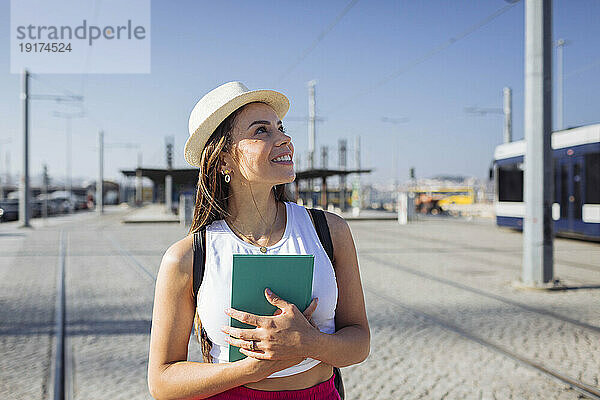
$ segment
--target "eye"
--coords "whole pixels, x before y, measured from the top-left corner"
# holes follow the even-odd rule
[[[255,131],[255,134],[264,133],[262,132],[267,132],[266,128],[263,126],[258,127]]]
[[[279,128],[279,129],[282,133],[286,133],[287,132],[284,126],[282,124]]]

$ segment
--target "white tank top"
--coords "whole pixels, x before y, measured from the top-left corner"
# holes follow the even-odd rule
[[[221,326],[229,326],[229,317],[224,313],[224,309],[231,306],[232,254],[261,254],[259,247],[246,242],[236,236],[223,220],[218,220],[207,226],[206,233],[206,253],[205,272],[197,297],[198,314],[208,337],[213,344],[210,352],[214,363],[229,362],[229,344],[224,340],[227,335],[221,331]],[[334,268],[321,244],[306,208],[291,202],[286,202],[286,227],[282,239],[268,248],[266,254],[310,254],[315,255],[311,298],[319,297],[318,304],[312,316],[313,321],[321,332],[331,334],[335,333],[335,311],[337,303],[338,291]],[[268,378],[288,376],[303,372],[316,366],[321,361],[308,358],[293,366],[269,375]]]

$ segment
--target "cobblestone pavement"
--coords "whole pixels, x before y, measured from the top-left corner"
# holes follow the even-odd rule
[[[598,388],[600,361],[600,245],[557,238],[555,243],[556,275],[577,289],[557,292],[516,290],[510,283],[520,277],[521,234],[500,229],[491,224],[438,219],[401,227],[393,221],[350,221],[358,252],[372,338],[370,355],[363,363],[342,369],[348,399],[576,399],[582,396],[570,387],[485,345],[491,344]],[[68,344],[72,349],[74,399],[150,399],[146,381],[147,359],[155,278],[163,252],[186,233],[178,224],[120,224],[120,218],[127,210],[111,208],[101,220],[91,214],[56,220],[30,230],[16,228],[16,224],[0,224],[0,399],[47,399],[51,391],[51,359],[54,346],[54,311],[60,230],[64,230]],[[192,338],[189,359],[199,359],[199,347]]]

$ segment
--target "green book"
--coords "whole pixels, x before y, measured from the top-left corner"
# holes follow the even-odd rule
[[[294,304],[303,312],[312,302],[312,284],[314,264],[314,255],[279,255],[233,254],[231,308],[257,315],[272,316],[278,308],[267,301],[264,288],[269,287],[272,291],[283,299]],[[233,362],[245,358],[244,354],[240,353],[238,347],[230,345],[229,356],[229,361]],[[230,326],[240,328],[255,328],[255,326],[246,324],[230,317]]]

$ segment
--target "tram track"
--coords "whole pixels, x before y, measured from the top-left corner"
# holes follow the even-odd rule
[[[450,322],[413,307],[402,303],[397,299],[384,294],[369,285],[363,285],[368,292],[397,307],[421,316],[446,330],[451,331],[470,341],[475,342],[493,351],[511,359],[523,365],[542,373],[561,385],[567,385],[588,398],[600,400],[600,390],[576,379],[533,360],[518,354],[475,334],[469,332]],[[600,333],[600,327],[588,324],[559,315],[545,310],[532,307],[510,299],[461,284],[403,266],[401,269],[406,272],[413,273],[422,277],[443,283],[512,305],[533,312],[561,320]],[[156,278],[149,268],[137,259],[134,254],[119,244],[114,238],[102,234],[106,241],[141,274],[155,282]],[[360,255],[378,263],[391,264],[369,254],[365,254],[361,252]],[[395,265],[387,265],[395,268]]]
[[[593,325],[574,319],[543,309],[527,305],[515,300],[476,288],[448,279],[436,276],[395,262],[391,262],[372,255],[360,255],[365,258],[369,259],[373,262],[381,265],[385,265],[393,269],[405,272],[428,280],[433,281],[462,290],[466,291],[510,305],[520,308],[527,311],[554,318],[595,332],[600,334],[600,326]]]
[[[475,342],[488,349],[514,360],[520,364],[526,366],[544,374],[558,383],[567,385],[583,395],[591,399],[600,400],[600,390],[584,383],[578,380],[526,357],[520,355],[506,348],[479,336],[469,332],[452,323],[423,311],[413,306],[409,306],[390,296],[383,294],[375,288],[368,285],[364,285],[366,291],[375,296],[389,303],[406,311],[420,316],[440,327],[446,330],[451,331],[468,340]]]
[[[100,235],[104,237],[119,254],[124,258],[130,261],[135,266],[137,270],[150,279],[154,282],[156,282],[156,276],[147,268],[143,264],[137,260],[133,254],[121,246],[116,240],[109,236],[104,235],[104,233],[100,231]]]
[[[54,343],[49,352],[50,362],[50,372],[48,397],[54,400],[73,400],[75,387],[74,370],[74,352],[68,332],[66,289],[65,276],[67,272],[67,258],[72,256],[68,250],[69,229],[74,223],[67,223],[62,227],[58,227],[59,242],[58,249],[58,257],[56,269],[56,291],[54,313],[54,326],[52,334],[54,335]],[[113,247],[124,257],[132,262],[143,273],[155,282],[156,279],[153,274],[148,270],[134,257],[111,238],[107,238]],[[48,252],[36,252],[27,254],[28,257],[35,256],[46,257],[54,253]],[[103,235],[103,228],[109,224],[105,221],[95,226],[98,234]],[[90,253],[73,253],[73,256],[90,256]],[[12,258],[21,254],[10,254]]]
[[[471,252],[499,253],[511,257],[519,258],[521,254],[510,254],[513,253],[520,253],[520,248],[515,248],[499,250],[494,247],[475,245],[473,245],[459,241],[446,239],[434,238],[423,235],[418,235],[404,231],[400,235],[419,241],[421,243],[425,242],[445,244],[460,249],[467,250]],[[558,258],[554,258],[556,262],[566,267],[583,269],[595,272],[600,272],[600,265],[569,261]],[[376,234],[383,232],[389,240],[391,234],[399,232],[397,230],[393,231],[382,228],[375,232]]]
[[[452,256],[472,261],[478,261],[487,264],[492,264],[506,270],[518,271],[519,267],[487,257],[477,256],[477,253],[487,253],[500,254],[512,258],[521,259],[520,250],[505,249],[501,250],[484,246],[477,246],[466,244],[461,242],[444,239],[435,239],[428,237],[402,232],[402,236],[409,239],[420,243],[427,242],[436,242],[453,246],[453,248],[437,248],[433,250],[423,247],[409,249],[413,252],[420,250],[426,252],[446,253]],[[562,265],[568,267],[587,269],[596,272],[600,272],[600,267],[597,269],[592,265],[583,264],[578,266],[566,264],[558,259],[556,261]],[[579,284],[586,285],[579,277],[574,277],[569,274],[561,274],[563,277]],[[389,239],[391,234],[396,232],[379,230],[376,232],[372,233]],[[456,251],[457,248],[465,251]],[[368,251],[360,254],[368,254]]]
[[[67,249],[67,242],[68,236],[64,229],[60,229],[59,234],[59,254],[57,266],[55,314],[54,323],[55,345],[52,359],[51,378],[53,391],[52,398],[55,400],[73,400],[73,357],[72,350],[66,329],[66,293],[65,280]]]
[[[74,400],[74,351],[67,330],[67,315],[66,292],[65,278],[66,272],[66,259],[72,255],[68,253],[67,241],[68,243],[68,233],[63,229],[59,229],[59,245],[56,280],[56,293],[54,326],[55,344],[50,356],[52,358],[51,363],[50,381],[52,389],[51,394],[53,400]],[[105,238],[116,251],[124,258],[134,265],[139,272],[155,282],[156,278],[152,273],[129,252],[121,246],[112,238],[105,235],[100,229],[98,233]]]

